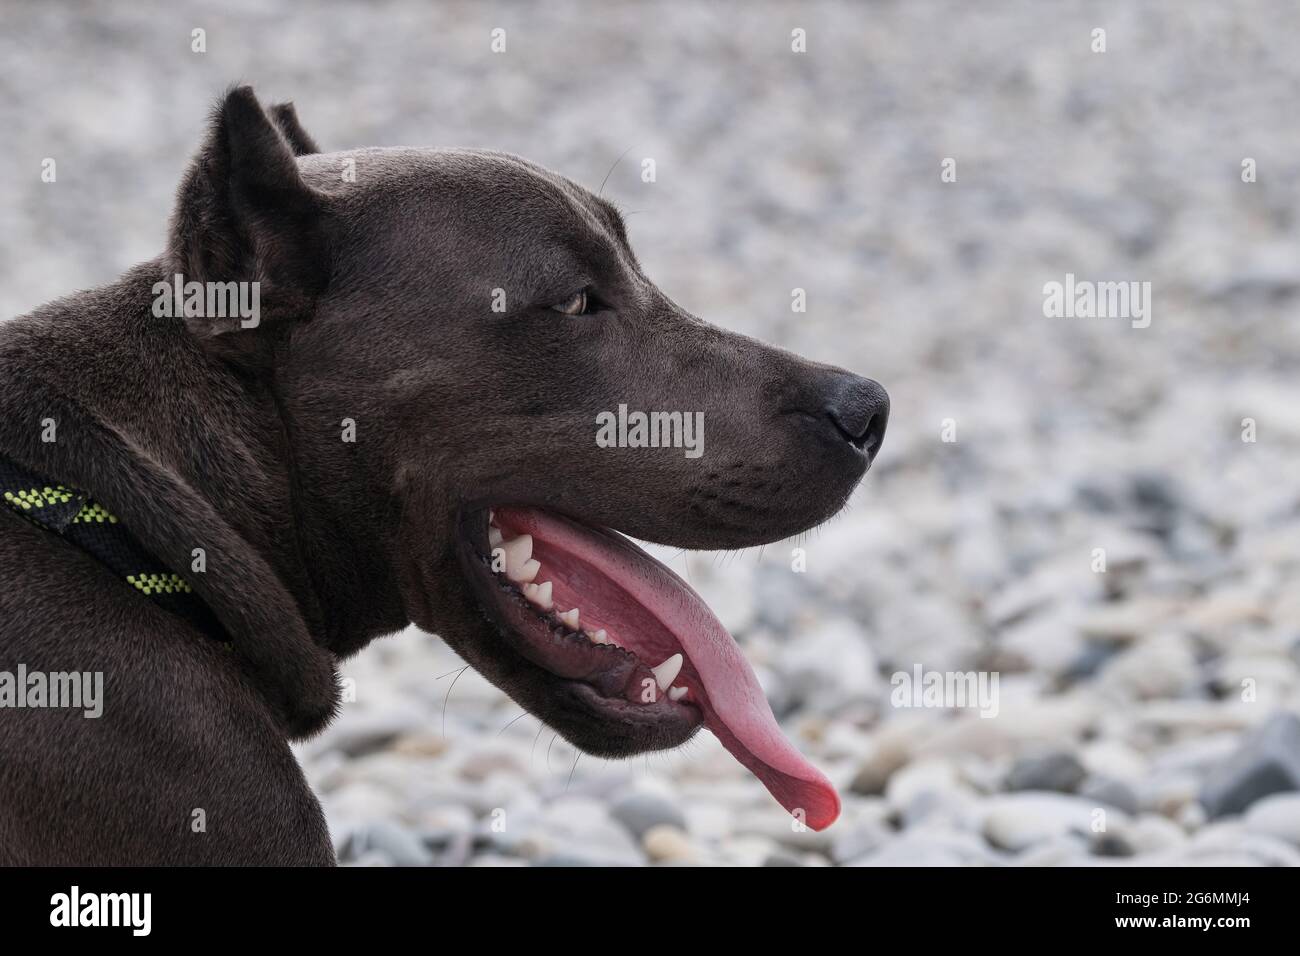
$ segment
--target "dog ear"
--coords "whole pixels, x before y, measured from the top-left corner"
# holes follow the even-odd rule
[[[271,115],[289,143],[295,156],[309,155],[321,152],[319,146],[300,124],[294,105],[290,102],[272,105],[270,111]]]
[[[180,274],[184,283],[250,283],[259,314],[254,321],[243,315],[192,315],[185,309],[185,323],[197,337],[231,355],[255,352],[271,337],[265,333],[290,320],[309,317],[329,277],[328,250],[322,222],[324,197],[307,186],[300,175],[294,155],[316,147],[298,124],[291,105],[277,107],[278,126],[264,111],[249,86],[232,88],[214,108],[207,138],[181,182],[170,230],[169,256],[172,272]]]

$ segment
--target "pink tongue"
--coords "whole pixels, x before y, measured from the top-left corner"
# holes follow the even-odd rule
[[[673,634],[703,685],[706,699],[692,698],[703,711],[705,723],[731,753],[765,785],[781,805],[813,829],[821,830],[833,823],[840,811],[839,797],[830,782],[784,737],[752,670],[732,637],[688,584],[621,535],[586,528],[559,517],[532,510],[497,509],[497,524],[514,533],[527,533],[591,566],[650,612]]]

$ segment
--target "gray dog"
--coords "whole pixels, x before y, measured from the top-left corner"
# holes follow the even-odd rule
[[[235,88],[216,106],[207,140],[181,183],[167,251],[104,288],[78,293],[0,326],[0,863],[15,864],[259,863],[332,864],[334,855],[322,812],[287,744],[321,730],[337,712],[337,661],[410,623],[443,636],[462,657],[548,726],[591,754],[619,756],[678,746],[706,725],[793,815],[819,829],[839,811],[835,789],[784,739],[739,648],[689,586],[618,533],[686,549],[734,549],[775,541],[817,525],[841,509],[884,438],[889,400],[879,384],[710,326],[676,306],[641,272],[616,209],[571,181],[514,156],[476,150],[366,149],[322,155],[287,104],[264,111],[249,88]]]

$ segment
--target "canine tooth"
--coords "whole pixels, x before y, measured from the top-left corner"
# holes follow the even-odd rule
[[[530,583],[524,586],[523,592],[526,598],[531,602],[545,610],[549,610],[553,607],[552,592],[552,582],[547,581],[539,585]]]
[[[513,539],[503,542],[501,546],[504,550],[507,573],[513,568],[518,568],[531,558],[533,541],[531,535],[521,535]]]
[[[575,631],[579,629],[579,608],[575,607],[558,615],[560,620],[571,630]]]
[[[673,655],[651,670],[660,689],[667,690],[679,674],[683,661],[683,656],[680,652]]]
[[[605,644],[610,643],[605,629],[598,629],[595,633],[591,635],[591,639],[598,644]]]
[[[677,701],[685,697],[689,689],[685,687],[675,687],[669,687],[668,694],[669,699],[673,701]]]
[[[503,539],[503,535],[500,530],[494,526],[489,528],[488,537],[490,547],[494,549],[502,545]]]
[[[541,569],[540,563],[534,559],[530,559],[517,566],[512,566],[507,558],[506,574],[509,579],[518,583],[525,583],[533,581]]]

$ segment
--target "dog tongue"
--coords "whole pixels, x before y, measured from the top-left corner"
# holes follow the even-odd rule
[[[732,637],[688,583],[619,534],[590,529],[559,517],[532,510],[511,509],[497,511],[498,524],[517,533],[527,533],[590,567],[610,585],[636,601],[672,633],[704,688],[701,696],[692,689],[692,702],[701,708],[706,725],[739,762],[757,776],[781,805],[816,831],[830,825],[839,815],[840,800],[831,783],[784,737],[753,671]],[[635,651],[635,637],[629,636],[627,645]]]

